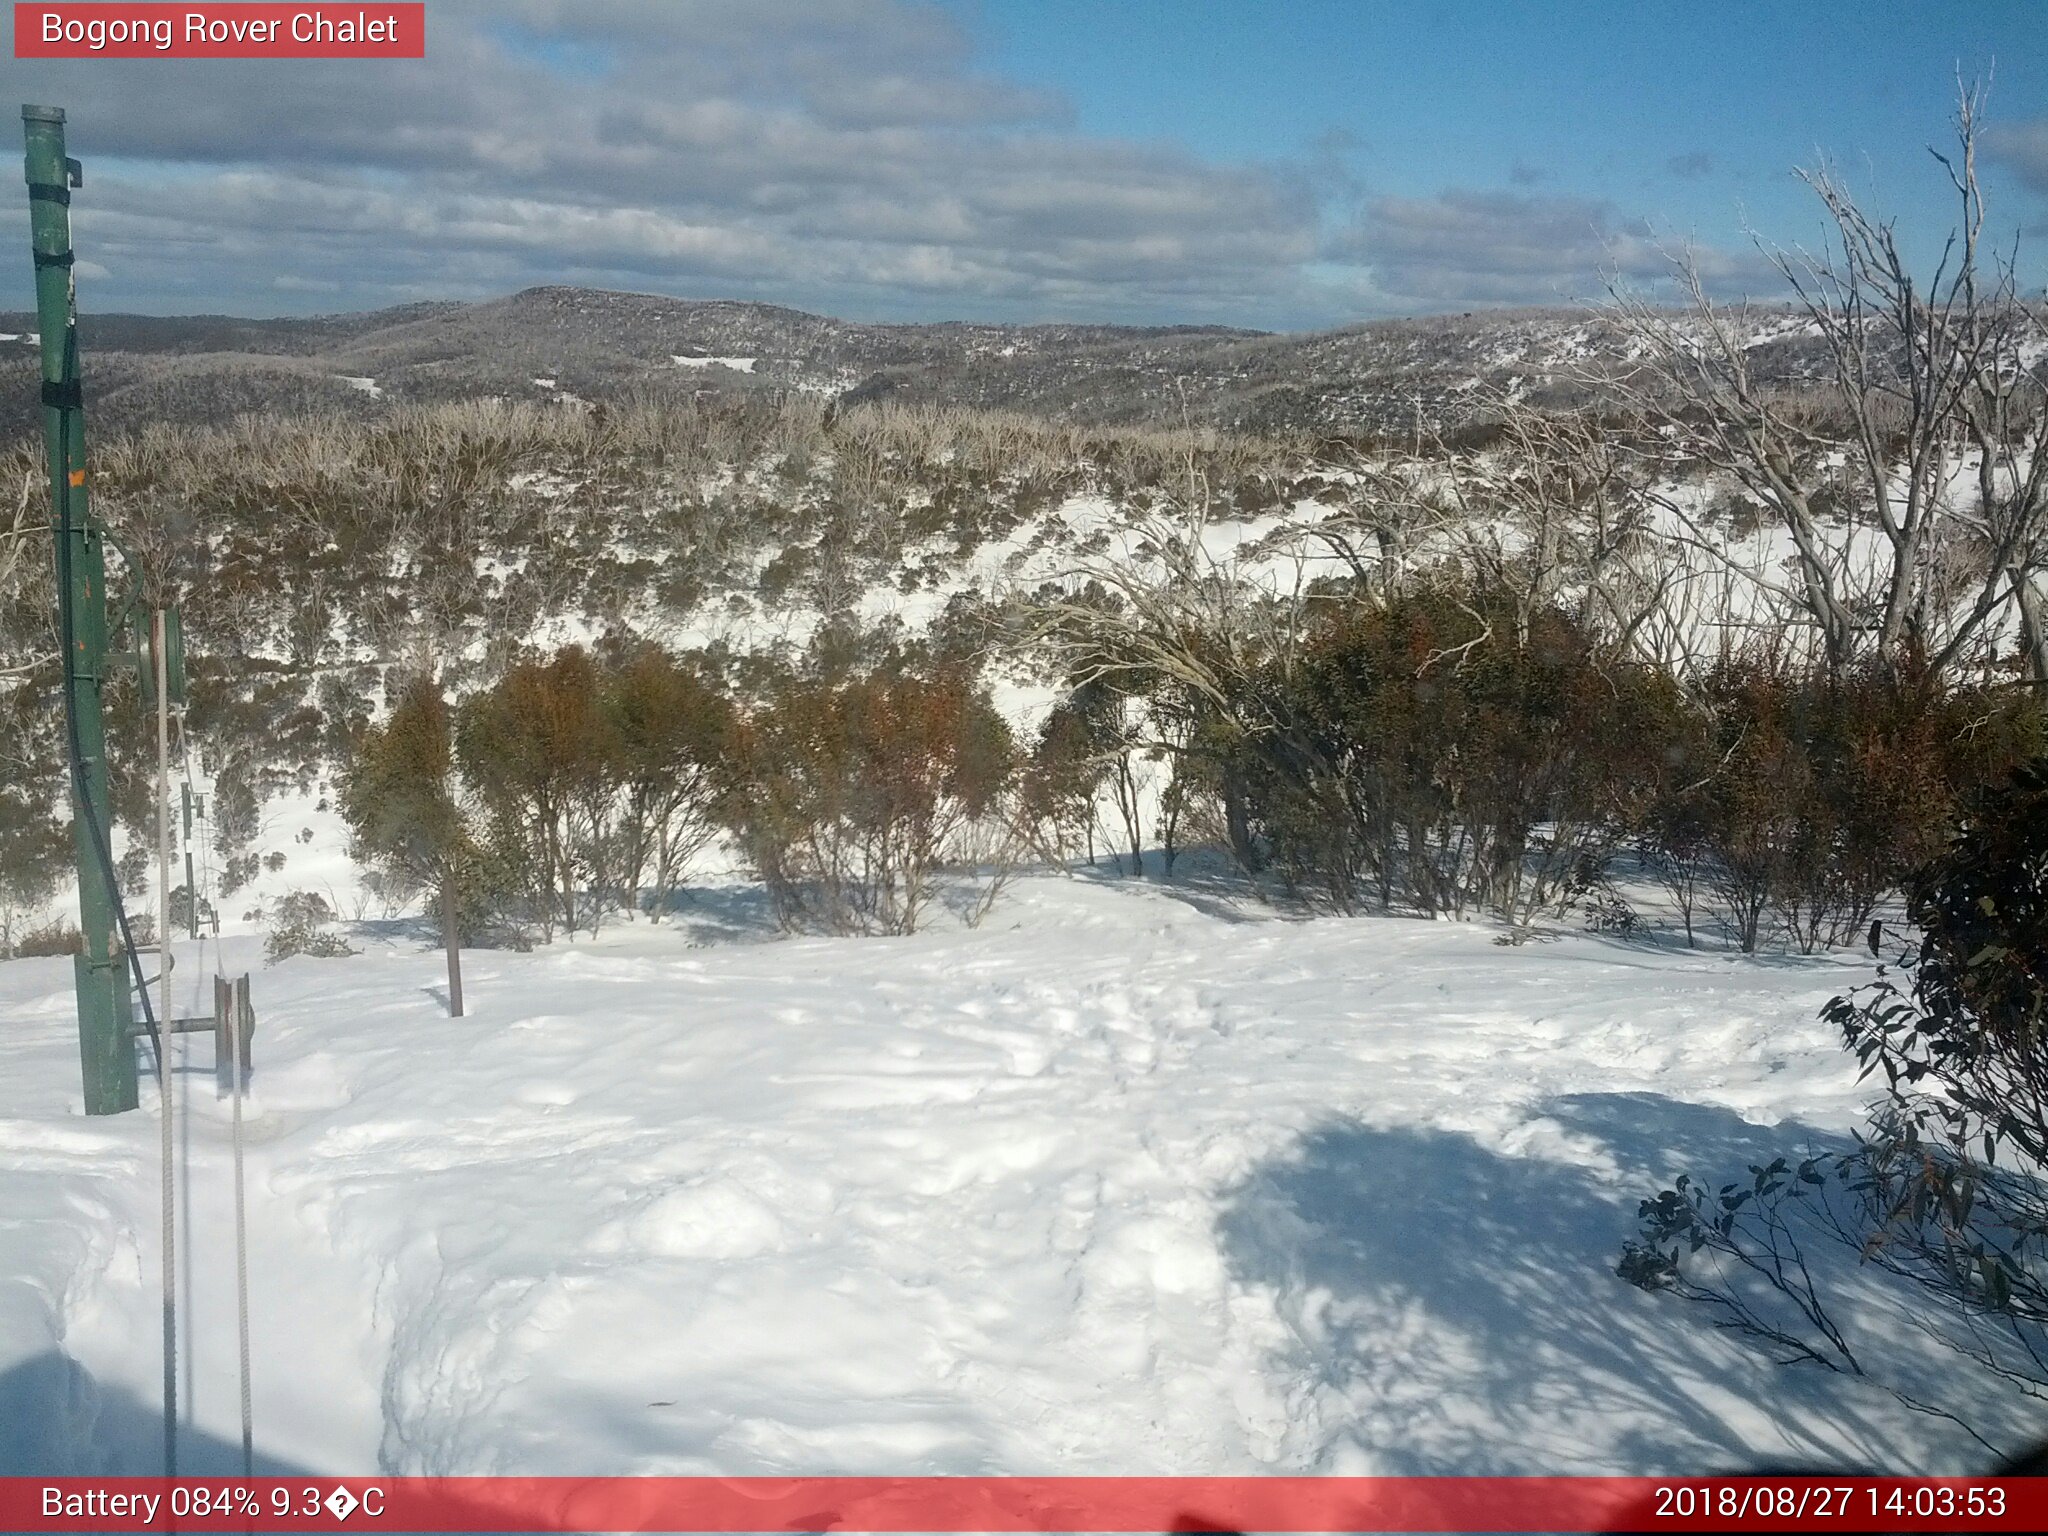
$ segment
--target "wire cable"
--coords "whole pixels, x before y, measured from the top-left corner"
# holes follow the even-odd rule
[[[173,1017],[172,990],[173,959],[170,899],[171,835],[169,800],[169,722],[168,621],[163,607],[154,608],[150,624],[150,663],[153,669],[156,697],[158,892],[158,942],[160,1003],[166,1027]],[[161,1123],[164,1209],[162,1238],[166,1299],[175,1307],[176,1238],[174,1105],[170,1087],[170,1063],[165,1059],[160,1075]],[[175,1326],[166,1332],[168,1370],[175,1371]],[[175,1434],[167,1429],[166,1442],[167,1477],[175,1463]]]
[[[243,1476],[253,1476],[252,1354],[249,1292],[243,1099],[246,1085],[243,1070],[250,1020],[239,1006],[239,991],[229,1013],[229,1057],[233,1100],[231,1141],[234,1209],[239,1390],[241,1418]],[[213,888],[212,846],[205,832],[211,817],[194,781],[191,742],[182,713],[177,716],[179,754],[184,784],[194,803],[192,839],[199,845],[199,865],[188,891],[190,924],[199,935],[195,972],[204,976],[207,944],[213,947],[217,1007],[220,991],[222,953],[215,924],[199,925],[197,904],[200,877],[207,889]]]
[[[253,1476],[253,1433],[250,1326],[243,1130],[243,1067],[248,1011],[244,1006],[247,986],[237,988],[230,1006],[228,1040],[232,1089],[232,1146],[239,1384],[242,1440],[243,1476]]]
[[[162,1311],[164,1370],[164,1475],[176,1475],[176,1341],[174,1243],[174,1200],[168,1060],[139,960],[111,851],[108,828],[102,825],[92,802],[78,720],[74,683],[78,622],[72,597],[74,537],[86,531],[75,527],[69,474],[56,475],[59,623],[66,681],[65,704],[68,756],[74,803],[95,853],[137,991],[156,1066],[163,1118],[162,1175],[164,1259]],[[78,406],[60,406],[60,443],[69,445],[69,416]],[[76,379],[75,336],[67,339],[67,377]]]

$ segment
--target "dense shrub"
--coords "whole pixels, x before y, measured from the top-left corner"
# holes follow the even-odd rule
[[[1054,864],[1064,864],[1078,856],[1094,860],[1099,797],[1107,767],[1096,747],[1085,714],[1068,700],[1050,709],[1020,770],[1018,800],[1020,823],[1037,855]]]
[[[1689,681],[1642,661],[1621,659],[1572,612],[1451,583],[1366,596],[1333,589],[1296,640],[1231,679],[1241,695],[1206,703],[1170,678],[1150,680],[1149,717],[1175,755],[1170,814],[1218,826],[1241,864],[1346,911],[1365,903],[1450,915],[1485,909],[1516,923],[1576,903],[1606,929],[1634,925],[1611,885],[1613,856],[1631,843],[1672,895],[1689,942],[1706,916],[1746,951],[1780,935],[1806,952],[1855,940],[1899,881],[1943,845],[1966,798],[2041,746],[2040,708],[2022,689],[1944,682],[1908,662],[1829,671],[1765,658],[1731,658]],[[1026,785],[1041,822],[1062,809],[1066,823],[1111,760],[1071,700],[1049,721]]]
[[[923,678],[894,671],[834,680],[786,674],[735,722],[724,770],[723,819],[763,880],[783,924],[840,933],[899,934],[913,931],[934,896],[940,868],[970,851],[975,827],[1001,815],[1014,770],[1011,734],[985,693],[958,672]]]
[[[454,741],[462,773],[484,805],[495,863],[548,939],[558,922],[572,937],[581,925],[594,931],[600,922],[614,857],[613,818],[621,777],[619,754],[602,705],[600,669],[586,650],[571,646],[547,661],[523,660],[512,666],[494,687],[465,701],[458,715]]]
[[[437,683],[417,677],[400,686],[387,721],[358,730],[340,789],[354,857],[375,869],[386,892],[454,892],[461,931],[472,940],[524,943],[530,929],[549,939],[557,928],[594,930],[615,905],[637,906],[647,884],[658,917],[687,864],[715,834],[713,768],[722,753],[731,709],[714,678],[698,663],[646,645],[614,644],[598,656],[574,646],[548,659],[521,658],[493,685],[451,709]]]
[[[1662,786],[1646,817],[1650,849],[1687,915],[1702,896],[1713,905],[1732,940],[1745,950],[1757,949],[1773,922],[1804,952],[1841,944],[1859,936],[1884,896],[1943,846],[1966,798],[2039,748],[2038,706],[2018,690],[1943,686],[1911,667],[1871,666],[1834,673],[1751,660],[1723,662],[1698,684],[1703,721],[1680,738],[1684,760],[1676,782]]]
[[[517,928],[519,914],[455,768],[452,714],[439,682],[419,673],[399,684],[386,722],[360,730],[338,787],[341,813],[350,831],[350,855],[377,875],[385,893],[428,893],[429,922],[443,926],[452,905],[459,942],[490,942]]]
[[[1423,591],[1380,603],[1337,604],[1310,637],[1299,663],[1257,679],[1276,726],[1265,734],[1244,734],[1227,772],[1243,789],[1249,830],[1261,853],[1293,883],[1348,911],[1365,898],[1451,914],[1482,906],[1519,920],[1560,902],[1586,862],[1601,863],[1636,815],[1643,785],[1652,782],[1683,705],[1675,683],[1647,667],[1603,661],[1590,638],[1570,615],[1548,608],[1521,625],[1505,612],[1487,612],[1452,594]]]
[[[172,889],[169,900],[170,918],[175,932],[188,931],[196,926],[218,932],[218,915],[213,903],[202,893],[195,896],[191,888],[181,883]]]
[[[52,814],[54,807],[32,787],[0,783],[0,957],[5,957],[22,938],[22,926],[33,921],[54,894],[70,865],[73,844],[70,825]]]
[[[1120,852],[1115,856],[1119,870],[1142,874],[1144,838],[1140,722],[1149,707],[1146,700],[1130,696],[1098,679],[1076,685],[1048,712],[1021,772],[1019,803],[1031,840],[1042,854],[1058,862],[1073,857],[1079,848],[1093,862],[1098,832],[1128,851],[1128,866]],[[1102,802],[1105,798],[1116,819],[1113,829],[1103,827]]]
[[[83,947],[83,936],[78,927],[67,919],[53,918],[42,924],[26,928],[12,935],[5,955],[9,958],[42,958],[80,953]]]

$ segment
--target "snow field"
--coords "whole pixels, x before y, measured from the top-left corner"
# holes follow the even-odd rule
[[[1660,1471],[1796,1459],[1976,1466],[1963,1436],[1854,1380],[1776,1369],[1682,1308],[1628,1289],[1610,1271],[1639,1197],[1686,1166],[1717,1176],[1853,1124],[1867,1093],[1814,1011],[1863,972],[1851,959],[1750,961],[1576,936],[1504,948],[1489,927],[1381,919],[1290,921],[1187,887],[1042,876],[1020,880],[983,927],[898,939],[725,942],[765,926],[748,886],[702,889],[672,925],[620,924],[593,941],[466,957],[472,1018],[443,1018],[441,960],[391,925],[363,925],[360,957],[260,967],[255,938],[229,940],[229,969],[256,968],[258,1073],[249,1121],[258,1453],[270,1466],[342,1473],[1096,1473]],[[0,1470],[149,1470],[155,1455],[155,1114],[79,1119],[67,965],[23,960],[0,975],[0,1410]],[[213,1099],[210,1042],[188,1039],[189,1397],[188,1467],[232,1471],[235,1421],[225,1105]]]

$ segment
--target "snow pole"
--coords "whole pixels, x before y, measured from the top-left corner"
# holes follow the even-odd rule
[[[171,976],[173,965],[170,920],[171,831],[169,805],[169,720],[171,691],[169,687],[167,621],[166,610],[157,607],[151,617],[150,650],[154,673],[158,758],[159,928],[158,953],[159,1017],[168,1023],[172,1017]],[[176,1230],[174,1188],[173,1098],[171,1091],[171,1064],[160,1040],[157,1059],[161,1120],[162,1215],[161,1228],[163,1283],[165,1396],[164,1455],[166,1477],[174,1475],[176,1463],[176,1371],[175,1290]]]
[[[138,1083],[126,958],[113,945],[120,900],[107,838],[111,824],[102,701],[108,646],[102,536],[89,514],[69,211],[70,189],[83,181],[79,164],[65,156],[65,114],[61,108],[26,105],[22,108],[42,370],[41,387],[64,650],[62,658],[82,943],[74,962],[85,1113],[109,1115],[137,1107]]]
[[[198,900],[192,849],[193,825],[193,802],[190,784],[181,785],[183,849],[185,888],[187,894],[188,938],[195,942],[199,939]]]

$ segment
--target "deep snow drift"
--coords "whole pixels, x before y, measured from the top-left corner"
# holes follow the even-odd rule
[[[1576,935],[1505,947],[1494,928],[1384,918],[1288,920],[1214,885],[1039,876],[1014,885],[983,927],[902,938],[772,940],[744,884],[697,892],[672,924],[618,923],[595,941],[468,957],[469,1019],[443,1017],[441,957],[397,926],[356,931],[361,956],[262,967],[255,937],[227,941],[228,969],[253,969],[260,1022],[250,1115],[257,1446],[265,1467],[326,1472],[835,1473],[1648,1472],[1801,1460],[1959,1471],[1987,1460],[1954,1426],[1911,1413],[1865,1382],[1773,1366],[1677,1303],[1636,1293],[1611,1274],[1639,1198],[1684,1168],[1716,1176],[1847,1131],[1869,1094],[1815,1010],[1865,973],[1857,959],[1741,958]],[[0,1472],[149,1471],[156,1463],[156,1105],[114,1120],[80,1116],[68,961],[0,966]],[[225,1103],[214,1097],[210,1040],[186,1038],[178,1091],[187,1109],[186,1472],[234,1471],[237,1450]],[[1946,1383],[1982,1427],[2014,1435],[2022,1419],[1980,1383]],[[1904,1338],[1873,1288],[1862,1326]]]

